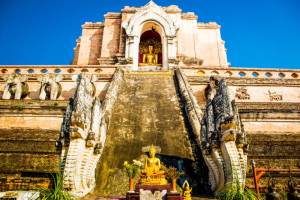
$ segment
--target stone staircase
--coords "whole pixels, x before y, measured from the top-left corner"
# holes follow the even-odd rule
[[[174,75],[172,71],[167,71],[163,72],[125,72],[123,82],[119,90],[117,99],[112,112],[112,117],[109,125],[106,142],[102,156],[97,169],[97,185],[93,194],[84,199],[95,199],[96,196],[124,196],[128,188],[128,179],[123,170],[123,162],[135,159],[141,159],[142,154],[142,147],[153,144],[162,147],[161,158],[164,161],[181,159],[192,163],[194,159],[189,138],[176,88],[174,80]]]

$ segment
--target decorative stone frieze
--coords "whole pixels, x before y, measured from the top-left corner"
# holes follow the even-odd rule
[[[236,92],[235,97],[240,100],[248,100],[250,99],[250,95],[247,93],[247,89],[244,87],[240,87],[236,89]]]
[[[278,94],[274,91],[268,90],[268,94],[270,101],[282,101],[283,99],[282,95]]]

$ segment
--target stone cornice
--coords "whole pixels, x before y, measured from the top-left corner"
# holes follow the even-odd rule
[[[64,100],[54,101],[51,100],[43,101],[32,99],[26,99],[21,101],[19,100],[5,100],[1,99],[0,102],[0,110],[1,116],[20,116],[20,112],[23,116],[27,115],[32,116],[30,115],[49,116],[53,116],[62,117],[68,104],[68,101]],[[47,110],[47,112],[44,111]]]
[[[196,15],[194,15],[196,14],[192,12],[188,12],[186,13],[182,13],[181,18],[184,20],[198,20],[198,16]]]
[[[112,78],[113,74],[99,74],[101,75],[96,75],[97,79],[96,78],[95,82],[110,82]],[[74,82],[74,75],[63,74],[62,77],[62,81],[61,79],[60,83],[69,82]],[[39,83],[39,77],[43,75],[39,74],[34,74],[32,75],[28,75],[28,80],[26,81],[27,83],[36,82],[38,81]],[[0,76],[0,83],[1,83],[5,82],[4,78]]]
[[[61,74],[74,75],[82,73],[92,73],[96,75],[112,75],[117,67],[119,66],[117,65],[106,65],[102,66],[98,65],[0,65],[0,78],[12,74],[24,74],[34,76],[32,75],[43,74]]]
[[[170,13],[181,13],[182,11],[178,6],[174,5],[169,5],[171,6],[161,7],[165,12]],[[124,13],[134,13],[140,10],[143,7],[134,7],[126,6],[121,10],[123,14]]]
[[[164,12],[171,13],[181,13],[182,11],[178,6],[174,5],[169,5],[171,6],[164,7],[162,8],[166,11]]]
[[[82,26],[83,29],[102,29],[104,26],[105,25],[101,22],[91,23],[93,22],[85,22]]]
[[[300,68],[298,69],[290,69],[284,68],[280,69],[276,68],[256,68],[238,67],[228,67],[210,66],[181,66],[180,68],[185,70],[186,69],[203,70],[227,70],[244,71],[267,71],[284,72],[300,72]]]
[[[105,19],[121,19],[122,16],[121,13],[108,12],[108,13],[104,15]]]
[[[199,30],[200,29],[219,29],[222,27],[215,22],[210,22],[208,23],[198,23],[197,25]]]

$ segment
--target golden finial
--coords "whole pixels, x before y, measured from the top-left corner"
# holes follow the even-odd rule
[[[192,188],[191,189],[187,180],[185,180],[182,187],[183,188],[182,193],[183,191],[183,196],[185,200],[192,200],[191,196]]]

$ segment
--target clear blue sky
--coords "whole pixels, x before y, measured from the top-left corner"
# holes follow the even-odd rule
[[[222,38],[226,41],[225,45],[228,51],[228,60],[233,66],[248,67],[300,68],[300,0],[155,0],[156,3],[163,6],[175,4],[180,6],[185,11],[194,11],[199,17],[199,21],[204,22],[215,21],[222,26]],[[103,16],[106,12],[113,11],[118,12],[124,5],[139,6],[146,4],[149,0],[0,0],[0,64],[69,64],[73,57],[73,49],[77,37],[81,35],[81,25],[87,21],[95,22],[103,20]]]

